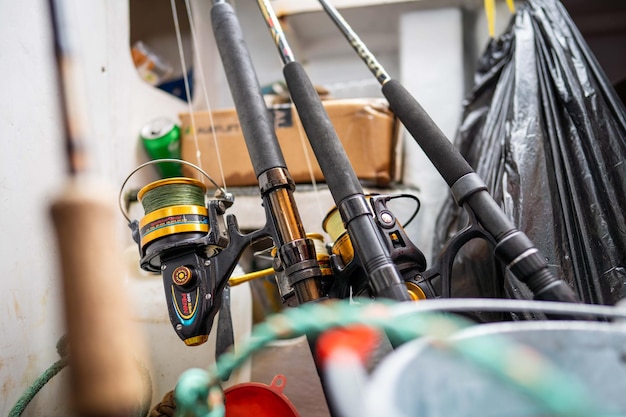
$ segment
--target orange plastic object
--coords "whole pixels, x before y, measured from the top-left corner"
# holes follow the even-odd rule
[[[283,393],[286,383],[286,377],[280,374],[275,376],[269,386],[264,384],[251,382],[239,384],[226,389],[224,392],[225,397],[226,417],[247,417],[251,416],[260,417],[301,417],[293,405]]]

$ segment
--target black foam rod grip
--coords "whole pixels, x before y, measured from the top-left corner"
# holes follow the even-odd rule
[[[390,105],[393,112],[414,138],[450,187],[459,179],[465,175],[474,172],[470,165],[443,133],[413,96],[397,80],[390,80],[383,85],[382,90]],[[521,265],[518,259],[528,253],[536,250],[531,241],[522,233],[518,231],[488,192],[482,190],[471,195],[465,201],[475,214],[481,225],[499,242],[496,252],[497,257],[509,267],[517,262]],[[567,285],[552,275],[538,251],[536,256],[523,258],[533,265],[525,269],[520,267],[518,271],[514,272],[517,277],[528,285],[538,299],[571,302],[578,298]],[[501,242],[510,235],[519,236],[515,245],[506,245]]]
[[[294,61],[286,64],[283,69],[284,76],[293,102],[297,110],[303,126],[332,195],[337,204],[349,196],[363,193],[362,187],[354,171],[343,146],[321,101],[316,91],[304,69],[299,63]]]
[[[390,105],[392,111],[413,137],[450,187],[463,175],[474,172],[470,165],[443,133],[423,108],[401,83],[395,80],[390,80],[383,85],[382,90]]]
[[[269,169],[279,167],[286,168],[286,164],[275,132],[273,119],[265,103],[258,79],[237,17],[231,5],[227,3],[218,3],[213,6],[211,10],[212,25],[216,41],[238,117],[255,173],[257,177]]]

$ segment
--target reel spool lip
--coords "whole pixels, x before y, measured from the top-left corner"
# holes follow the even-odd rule
[[[329,235],[332,241],[336,241],[346,230],[338,208],[335,205],[327,214],[324,218],[322,222],[322,227],[325,232]]]
[[[232,202],[234,198],[232,194],[227,192],[226,189],[218,185],[209,174],[199,167],[188,161],[177,159],[165,158],[163,159],[157,159],[146,162],[140,165],[130,172],[129,174],[123,182],[118,195],[118,205],[122,214],[129,224],[132,222],[127,210],[124,206],[124,188],[133,175],[134,175],[139,171],[147,166],[165,162],[176,163],[188,166],[196,170],[212,183],[216,187],[215,198],[227,200]],[[207,188],[203,181],[195,180],[200,182],[206,192]],[[167,178],[166,180],[170,180],[175,178]],[[187,178],[185,177],[174,177],[177,178]]]

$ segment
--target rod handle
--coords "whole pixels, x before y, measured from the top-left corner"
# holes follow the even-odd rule
[[[468,162],[447,138],[423,108],[401,83],[395,80],[390,80],[383,84],[382,91],[390,105],[391,109],[413,137],[451,188],[459,179],[469,174],[476,174]],[[475,192],[467,198],[467,204],[472,210],[483,227],[499,242],[496,251],[496,256],[508,265],[524,252],[536,250],[527,236],[517,230],[490,195],[484,189],[479,192]],[[570,287],[552,274],[539,254],[525,257],[523,262],[518,263],[514,274],[529,286],[537,299],[571,302],[577,302],[578,298]],[[502,239],[507,236],[515,236],[503,245]]]
[[[78,416],[131,416],[140,408],[144,389],[141,375],[136,361],[142,346],[141,334],[134,328],[128,308],[129,304],[123,283],[124,274],[122,252],[115,237],[117,212],[113,203],[116,199],[115,192],[82,180],[71,180],[51,207],[51,215],[56,234],[60,259],[66,328],[69,347],[69,363],[71,400]]]
[[[390,80],[381,87],[383,94],[389,102],[391,110],[406,128],[423,150],[426,155],[450,187],[460,178],[469,173],[474,173],[473,169],[452,143],[444,134],[424,109],[402,84],[396,80]]]
[[[296,108],[306,134],[334,199],[338,203],[350,196],[357,194],[363,194],[363,189],[352,167],[351,163],[319,96],[301,64],[295,61],[286,64],[283,68],[284,77],[290,93],[291,98]]]
[[[287,168],[275,131],[274,121],[266,105],[250,54],[245,42],[242,30],[233,7],[227,3],[221,2],[214,5],[211,10],[211,21],[216,42],[232,96],[251,161],[257,178],[264,172],[277,167]]]

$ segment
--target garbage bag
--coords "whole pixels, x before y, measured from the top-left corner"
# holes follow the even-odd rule
[[[519,230],[524,231],[546,257],[552,271],[574,288],[585,303],[613,305],[626,295],[626,115],[623,104],[562,4],[555,0],[529,0],[520,5],[507,30],[500,38],[491,40],[478,63],[473,90],[463,103],[462,121],[455,139],[455,145],[487,185],[494,198]],[[493,257],[493,248],[483,241],[472,240],[456,255],[452,277],[452,297],[496,297],[531,299],[532,295],[526,286],[506,271]],[[438,217],[434,245],[435,251],[441,250],[446,242],[464,226],[468,215],[450,199],[443,207]]]

